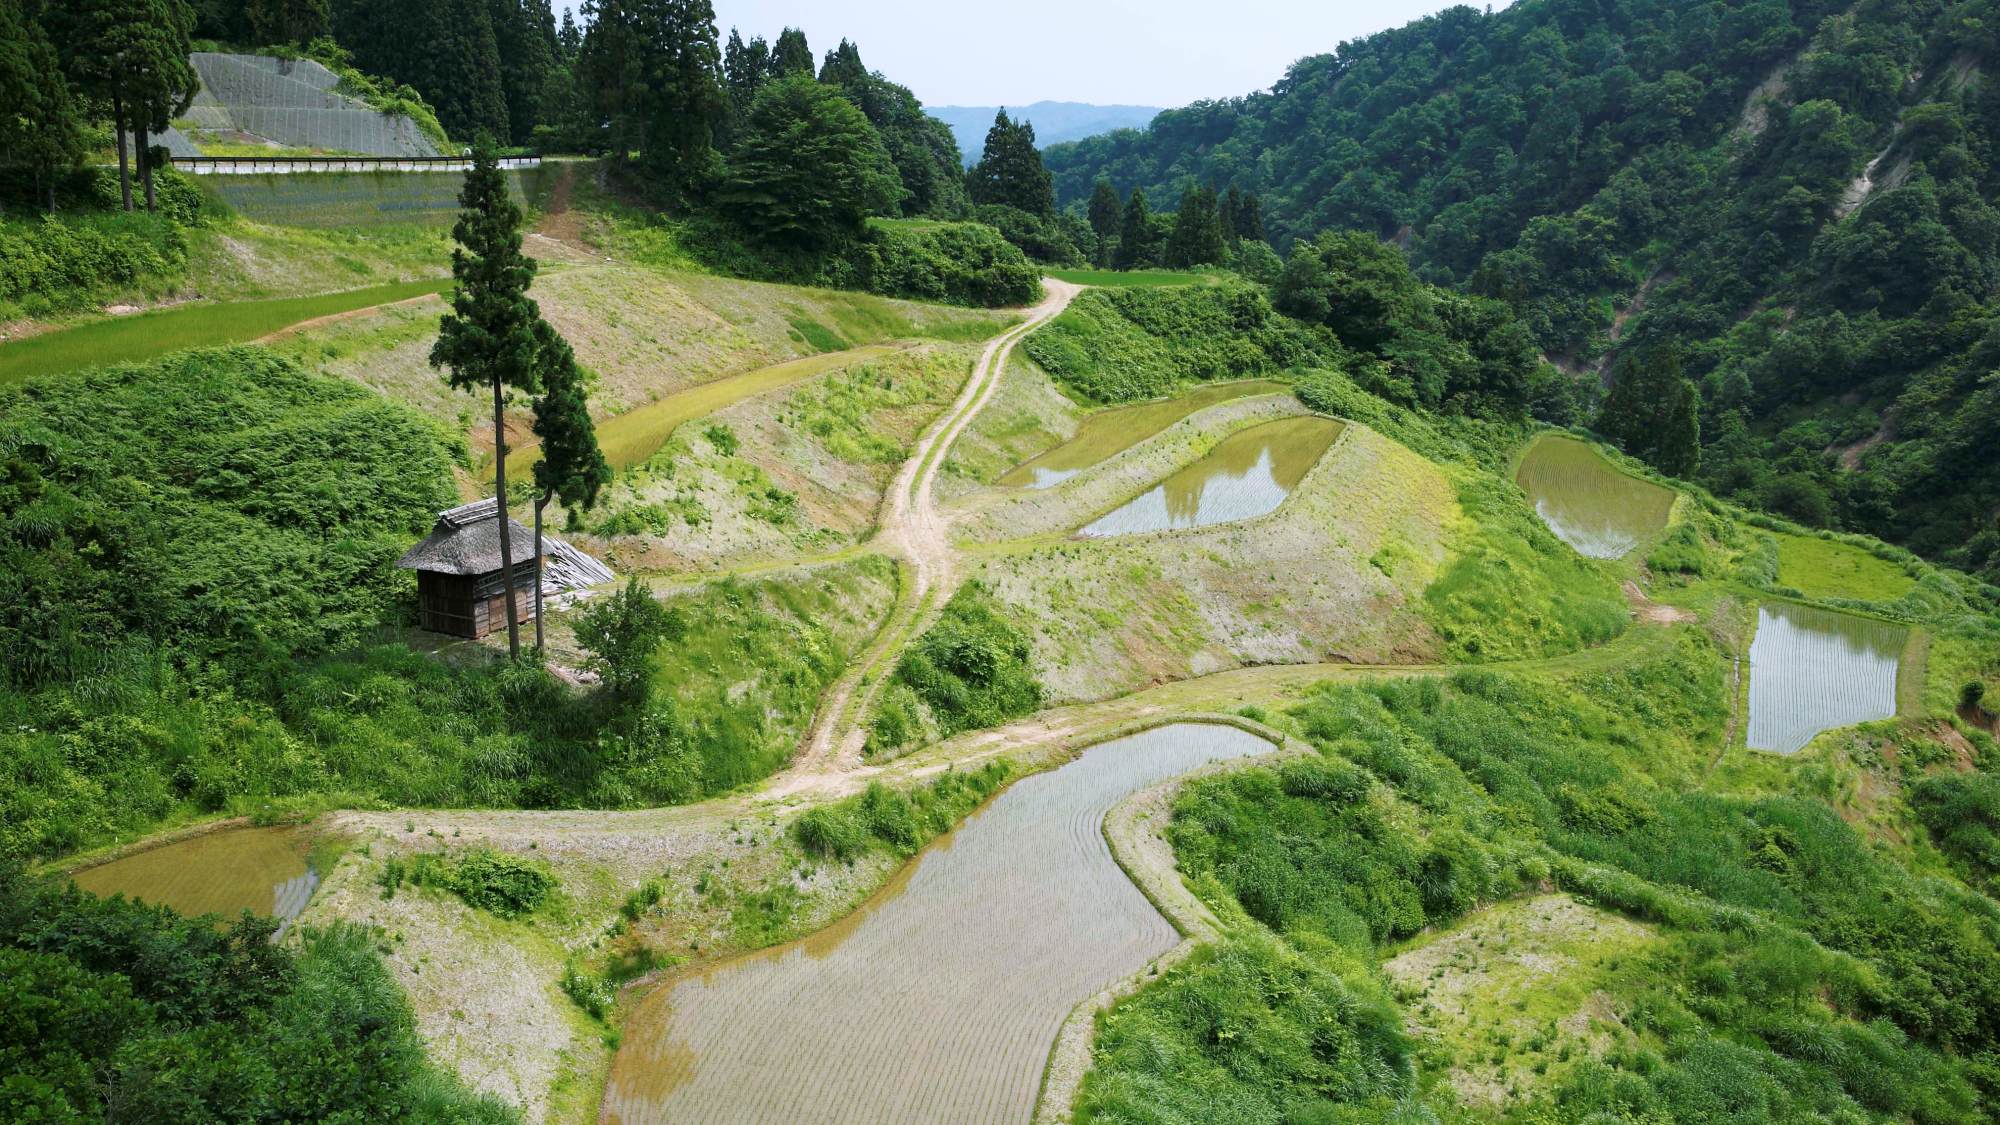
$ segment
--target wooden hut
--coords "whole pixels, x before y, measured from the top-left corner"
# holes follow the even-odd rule
[[[477,639],[506,626],[506,582],[502,567],[497,502],[489,499],[441,512],[431,534],[400,558],[398,566],[417,571],[421,626],[426,630]],[[536,602],[534,534],[512,518],[508,519],[517,621],[532,621]]]

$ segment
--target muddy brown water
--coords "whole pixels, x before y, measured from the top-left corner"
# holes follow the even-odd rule
[[[214,913],[233,919],[244,910],[289,923],[303,910],[319,880],[307,861],[310,842],[307,832],[297,827],[247,827],[210,832],[143,851],[76,872],[71,878],[81,888],[104,898],[117,894],[156,905],[164,905],[188,917]]]
[[[1249,380],[1207,385],[1179,397],[1104,410],[1086,417],[1071,438],[997,478],[998,485],[1039,489],[1056,485],[1160,432],[1197,411],[1236,399],[1290,390],[1288,384],[1270,380]]]
[[[605,1095],[603,1121],[617,1125],[761,1123],[1021,1123],[1031,1118],[1050,1047],[1068,1013],[1079,1003],[1174,947],[1180,937],[1116,864],[1101,831],[1104,815],[1120,798],[1213,761],[1269,752],[1269,742],[1235,728],[1185,722],[1102,743],[1054,771],[1024,778],[922,853],[858,912],[814,936],[670,981],[641,999],[628,1022]]]
[[[1294,417],[1252,426],[1224,438],[1204,457],[1167,478],[1160,485],[1080,529],[1079,535],[1093,537],[1190,528],[1263,516],[1279,506],[1341,433],[1342,422],[1316,417]]]
[[[1862,617],[1787,603],[1760,604],[1758,625],[1750,649],[1749,720],[1745,739],[1749,748],[1795,754],[1822,731],[1895,716],[1900,657],[1909,634],[1903,627]]]
[[[1665,527],[1675,496],[1671,490],[1624,474],[1588,444],[1556,434],[1537,439],[1516,470],[1516,481],[1532,501],[1538,514],[1557,536],[1587,558],[1618,559]]]

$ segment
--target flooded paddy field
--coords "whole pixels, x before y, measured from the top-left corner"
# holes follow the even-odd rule
[[[1589,445],[1574,439],[1552,434],[1539,438],[1524,456],[1516,472],[1516,480],[1550,530],[1585,557],[1603,559],[1618,559],[1664,528],[1676,495],[1670,489],[1624,474]]]
[[[1269,752],[1269,742],[1231,727],[1184,722],[1100,744],[1056,770],[1022,779],[958,829],[936,841],[858,912],[819,934],[663,984],[641,1001],[628,1022],[606,1094],[604,1120],[620,1124],[1026,1122],[1033,1112],[1050,1047],[1069,1012],[1080,1002],[1176,946],[1179,936],[1114,861],[1101,831],[1105,812],[1130,793],[1211,762]]]
[[[1133,446],[1200,410],[1236,399],[1289,390],[1288,384],[1267,380],[1250,380],[1206,385],[1179,397],[1104,410],[1086,417],[1071,438],[999,477],[998,485],[1039,489],[1053,486]]]
[[[1902,627],[1866,618],[1785,603],[1761,604],[1756,632],[1750,649],[1748,747],[1787,754],[1796,753],[1822,731],[1895,716],[1898,665],[1908,634]]]
[[[1191,528],[1258,517],[1277,509],[1339,435],[1344,424],[1321,417],[1296,417],[1260,424],[1228,436],[1205,456],[1171,476],[1156,487],[1080,529],[1079,535],[1094,537]]]
[[[209,832],[139,852],[76,872],[71,878],[79,887],[103,898],[119,894],[191,916],[213,913],[234,919],[243,910],[289,922],[303,910],[319,880],[308,861],[310,838],[303,829],[291,827],[248,827]]]

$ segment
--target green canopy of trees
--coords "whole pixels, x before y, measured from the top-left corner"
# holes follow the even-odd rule
[[[1989,79],[2000,19],[1980,0],[1917,4],[1902,0],[1705,0],[1671,5],[1615,0],[1600,4],[1524,3],[1486,12],[1464,5],[1297,62],[1265,92],[1162,112],[1149,126],[1049,148],[1059,203],[1083,208],[1102,180],[1156,199],[1211,185],[1259,197],[1258,223],[1236,212],[1232,230],[1266,225],[1282,249],[1328,230],[1352,230],[1405,245],[1418,276],[1508,304],[1534,341],[1589,390],[1629,358],[1671,345],[1696,393],[1700,481],[1718,493],[1816,523],[1878,533],[1942,560],[2000,580],[2000,483],[1990,378],[2000,317],[2000,93]]]
[[[809,246],[823,245],[840,236],[858,234],[867,216],[895,212],[900,201],[900,179],[887,151],[861,111],[838,90],[802,74],[770,82],[759,92],[745,123],[744,134],[729,158],[727,185],[719,198],[759,236]]]

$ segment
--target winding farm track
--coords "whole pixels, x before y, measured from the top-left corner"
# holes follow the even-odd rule
[[[996,393],[1012,350],[1028,333],[1066,308],[1081,287],[1045,278],[1046,297],[1020,322],[987,343],[959,396],[919,440],[887,490],[871,547],[898,561],[902,582],[895,607],[875,640],[826,693],[790,769],[773,780],[766,793],[781,796],[816,787],[822,775],[855,770],[861,764],[865,735],[863,720],[892,660],[908,640],[917,635],[948,598],[958,580],[958,557],[950,538],[949,521],[935,504],[935,479],[952,446]]]

